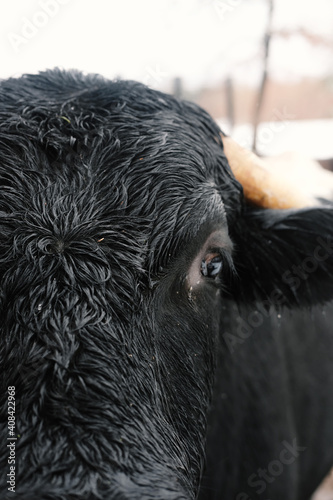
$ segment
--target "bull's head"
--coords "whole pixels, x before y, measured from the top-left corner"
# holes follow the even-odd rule
[[[203,466],[207,414],[210,401],[222,309],[229,302],[246,303],[258,300],[277,306],[323,301],[332,296],[332,259],[322,259],[303,287],[296,287],[288,273],[294,263],[314,253],[319,235],[332,238],[332,208],[277,210],[257,208],[244,202],[243,189],[232,173],[222,146],[230,147],[211,118],[203,110],[132,82],[111,82],[92,76],[57,71],[1,82],[0,177],[1,367],[1,390],[2,406],[8,386],[16,387],[16,497],[27,500],[50,499],[142,499],[163,500],[196,498]],[[7,470],[8,449],[1,447],[2,470]],[[230,153],[230,164],[238,165],[241,160]]]

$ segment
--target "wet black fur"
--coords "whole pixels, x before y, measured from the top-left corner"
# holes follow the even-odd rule
[[[15,497],[27,500],[195,499],[202,474],[201,498],[235,498],[242,493],[258,498],[246,482],[252,470],[273,460],[281,441],[300,436],[314,452],[267,487],[272,499],[306,499],[333,462],[332,428],[326,423],[333,413],[333,400],[319,390],[325,378],[328,393],[333,393],[333,381],[328,368],[332,360],[331,333],[327,323],[320,326],[321,342],[326,344],[325,355],[318,353],[320,368],[302,389],[313,405],[323,405],[320,440],[330,447],[320,466],[315,452],[317,440],[310,437],[298,416],[307,406],[296,398],[299,367],[302,375],[317,339],[303,326],[308,348],[303,361],[292,363],[299,344],[289,341],[294,329],[279,338],[270,314],[247,342],[231,352],[222,335],[237,328],[233,324],[263,301],[266,312],[272,304],[280,310],[324,303],[333,297],[333,256],[319,262],[317,269],[298,282],[292,280],[292,269],[314,253],[322,237],[329,246],[333,237],[333,211],[331,207],[285,212],[258,210],[245,205],[241,188],[231,173],[217,126],[202,109],[132,82],[110,82],[98,76],[56,71],[0,82],[0,244],[1,426],[6,434],[7,386],[16,386],[17,475]],[[187,278],[192,262],[211,232],[228,231],[233,243],[233,256],[225,251],[225,271],[218,283],[207,280],[196,290],[189,290]],[[216,361],[219,365],[209,426],[206,470],[204,466],[207,418]],[[310,485],[301,477],[316,464],[315,478]],[[0,499],[12,498],[1,475]],[[7,448],[1,447],[1,471],[7,469]],[[286,397],[291,417],[278,413],[286,408]],[[261,371],[252,365],[261,361]]]

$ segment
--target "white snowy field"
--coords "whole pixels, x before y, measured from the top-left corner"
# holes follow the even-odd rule
[[[258,128],[257,149],[259,154],[265,156],[277,155],[289,151],[298,151],[311,158],[316,159],[322,159],[333,158],[333,119],[311,120],[304,120],[300,121],[288,119],[287,113],[285,117],[281,114],[279,121],[269,122],[262,122]],[[251,149],[253,137],[253,126],[249,124],[236,125],[231,132],[227,122],[223,120],[217,120],[218,123],[222,130],[243,146]]]

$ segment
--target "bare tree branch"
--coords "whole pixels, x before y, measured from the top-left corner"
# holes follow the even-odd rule
[[[270,44],[272,36],[272,23],[274,8],[274,0],[268,0],[269,5],[267,26],[263,41],[264,51],[263,71],[262,76],[261,82],[258,93],[258,96],[255,108],[253,123],[254,129],[253,134],[253,138],[252,151],[257,152],[256,145],[257,147],[257,131],[260,118],[260,114],[266,86],[268,71],[268,65]]]

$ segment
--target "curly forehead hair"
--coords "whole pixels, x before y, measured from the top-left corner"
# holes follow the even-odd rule
[[[71,216],[92,219],[84,207],[94,210],[110,222],[115,216],[128,220],[140,219],[140,233],[149,228],[153,261],[160,261],[165,266],[169,250],[170,235],[175,245],[184,235],[184,221],[193,208],[201,203],[203,215],[210,207],[213,192],[223,198],[229,221],[239,212],[242,189],[232,175],[224,154],[219,129],[207,113],[192,103],[180,101],[135,82],[117,81],[112,83],[96,75],[84,76],[78,72],[53,71],[2,82],[0,93],[2,104],[1,125],[2,157],[12,166],[10,175],[29,176],[29,181],[24,185],[21,178],[17,179],[17,189],[31,190],[17,203],[26,203],[35,188],[47,198],[57,187],[53,180],[62,176],[60,202],[54,204],[54,210],[68,211],[67,223]],[[156,259],[154,250],[158,248],[163,255]],[[199,216],[197,225],[190,230],[196,231],[201,222]],[[51,199],[55,200],[57,194],[53,192]],[[95,217],[96,232],[99,226]],[[2,168],[8,172],[3,161]],[[162,233],[165,241],[160,241]]]

